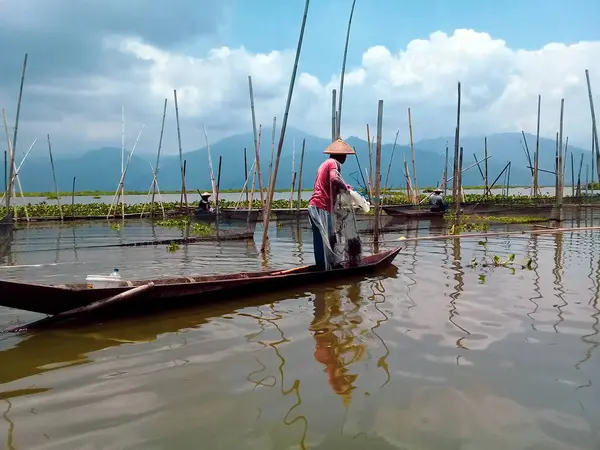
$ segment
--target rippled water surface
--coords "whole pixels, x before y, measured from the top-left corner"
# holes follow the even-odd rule
[[[525,235],[447,240],[406,241],[394,267],[369,278],[357,278],[226,303],[84,328],[23,335],[0,335],[0,438],[7,449],[455,449],[596,449],[600,447],[600,232],[588,231],[549,235]],[[18,229],[10,254],[0,257],[0,278],[55,283],[83,281],[89,273],[108,273],[115,265],[126,278],[146,278],[185,274],[285,268],[312,263],[312,242],[306,225],[280,225],[270,230],[271,244],[267,258],[260,256],[260,229],[254,241],[190,244],[171,254],[164,246],[129,248],[85,248],[108,243],[176,236],[177,232],[153,229],[147,223],[134,221],[117,231],[104,224]],[[472,266],[473,257],[479,263],[486,253],[504,260],[512,253],[519,264],[531,256],[534,270]],[[0,309],[0,329],[39,318],[36,314]],[[408,237],[442,232],[425,226],[401,233]],[[385,235],[384,249],[397,245],[400,234]],[[370,236],[363,236],[367,252]]]

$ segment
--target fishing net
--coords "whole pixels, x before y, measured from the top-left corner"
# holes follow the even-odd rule
[[[362,259],[362,243],[359,237],[355,210],[357,206],[363,206],[368,203],[357,194],[344,191],[336,195],[331,214],[317,208],[309,208],[309,216],[312,224],[317,227],[322,237],[325,257],[325,269],[329,270],[343,263],[349,267],[358,265]],[[357,204],[362,200],[364,205]]]

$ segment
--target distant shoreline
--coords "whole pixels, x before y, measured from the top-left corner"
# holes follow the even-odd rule
[[[90,197],[114,196],[115,191],[99,191],[101,190],[68,192],[59,192],[60,197],[70,197],[73,195],[77,197],[85,196]],[[50,199],[56,199],[57,195],[53,192],[24,192],[23,197],[42,197]],[[149,191],[130,191],[126,190],[123,195],[147,195]],[[187,192],[191,195],[198,195],[198,190],[202,192],[206,191],[212,193],[212,188],[207,189],[192,189]],[[220,193],[230,194],[242,192],[238,189],[221,189]],[[463,190],[482,190],[485,186],[464,186]],[[161,194],[180,195],[182,191],[161,191]],[[290,192],[291,188],[281,188],[274,191],[280,193]],[[420,189],[421,192],[432,191],[436,187],[424,187]],[[404,188],[391,188],[390,192],[405,192]],[[528,186],[515,185],[509,188],[531,188]],[[302,192],[310,192],[313,188],[304,188]],[[552,187],[554,186],[540,186],[540,188]],[[16,197],[20,197],[20,193],[16,192]],[[503,186],[498,186],[493,189],[499,189]],[[255,195],[260,191],[256,190]]]

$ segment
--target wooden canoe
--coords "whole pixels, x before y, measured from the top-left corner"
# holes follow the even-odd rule
[[[421,209],[416,208],[412,205],[393,205],[391,206],[383,206],[382,208],[385,213],[390,216],[395,217],[401,217],[409,219],[420,219],[441,218],[445,215],[445,211],[433,212],[425,207]]]
[[[198,276],[153,280],[123,281],[121,287],[91,289],[85,284],[52,285],[34,284],[0,280],[0,306],[52,315],[78,308],[152,282],[155,286],[141,297],[126,303],[121,303],[113,308],[111,315],[120,315],[143,314],[159,310],[172,309],[182,306],[207,303],[211,301],[222,302],[228,299],[246,296],[251,297],[263,293],[298,287],[345,277],[368,274],[389,266],[400,251],[399,248],[364,257],[360,264],[351,266],[346,263],[340,268],[328,271],[317,271],[314,266],[305,266],[284,270],[220,275]]]

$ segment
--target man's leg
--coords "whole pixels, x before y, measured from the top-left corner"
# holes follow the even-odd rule
[[[309,211],[309,219],[311,226],[313,237],[313,248],[315,260],[315,264],[318,270],[325,270],[325,249],[321,232]]]

